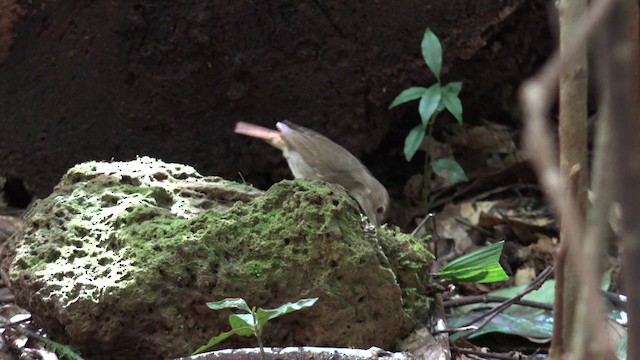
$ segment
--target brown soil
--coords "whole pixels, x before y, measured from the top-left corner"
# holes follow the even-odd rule
[[[544,0],[473,0],[416,2],[407,0],[388,2],[354,1],[275,1],[235,2],[213,1],[100,1],[79,2],[57,1],[19,1],[25,16],[15,25],[12,52],[0,67],[0,124],[4,134],[0,143],[0,168],[3,173],[25,179],[39,196],[47,195],[68,167],[85,160],[129,159],[141,154],[193,165],[202,173],[239,179],[239,171],[247,181],[263,187],[290,175],[280,154],[261,142],[232,134],[235,121],[250,121],[270,126],[279,120],[288,119],[326,134],[359,156],[391,191],[392,196],[400,196],[402,186],[412,173],[419,172],[421,159],[406,164],[401,154],[403,138],[418,119],[414,104],[390,111],[387,104],[407,86],[428,84],[434,81],[421,58],[419,46],[424,29],[429,26],[440,36],[445,48],[443,81],[462,81],[466,122],[474,123],[485,117],[512,122],[516,115],[515,94],[519,82],[539,65],[552,48]],[[5,40],[10,27],[2,26],[0,33]]]

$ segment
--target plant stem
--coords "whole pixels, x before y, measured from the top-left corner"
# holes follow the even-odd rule
[[[266,353],[265,355],[262,339],[262,325],[258,323],[256,318],[255,309],[252,313],[253,320],[254,326],[254,334],[257,340],[260,350],[262,360],[266,360]]]
[[[257,335],[258,344],[260,349],[261,357],[264,360],[266,360],[266,356],[263,345],[261,337],[261,335]]]
[[[425,151],[424,169],[424,173],[423,191],[423,195],[425,210],[425,216],[428,216],[430,209],[430,186],[431,170],[430,161],[431,157],[429,151],[429,145],[427,144]],[[427,126],[427,135],[426,137],[427,141],[432,136],[433,125],[435,114],[430,120]],[[428,224],[425,225],[428,234],[432,230]]]

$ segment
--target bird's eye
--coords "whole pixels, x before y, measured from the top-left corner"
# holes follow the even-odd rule
[[[385,207],[383,206],[381,206],[377,208],[376,211],[379,214],[383,214],[385,210]]]

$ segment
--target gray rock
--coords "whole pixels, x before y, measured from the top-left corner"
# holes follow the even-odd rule
[[[271,308],[302,298],[320,297],[315,306],[277,318],[265,329],[264,342],[268,346],[319,345],[389,348],[397,338],[407,335],[423,309],[431,256],[420,243],[406,235],[369,226],[363,219],[356,204],[341,187],[314,181],[282,181],[265,192],[216,177],[204,177],[187,165],[169,164],[146,157],[129,162],[88,162],[70,169],[50,197],[38,201],[25,217],[24,226],[5,243],[0,264],[1,273],[14,292],[18,303],[28,309],[53,339],[76,347],[83,355],[97,359],[154,359],[187,355],[219,333],[230,329],[227,320],[230,311],[212,311],[204,303],[230,297],[242,297],[252,306]],[[217,347],[255,346],[255,339],[231,337]]]

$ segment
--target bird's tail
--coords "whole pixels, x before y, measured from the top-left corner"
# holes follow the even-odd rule
[[[264,140],[273,146],[281,150],[284,150],[285,145],[280,132],[279,131],[267,128],[257,125],[249,123],[243,122],[237,122],[235,126],[234,132],[240,134]]]

